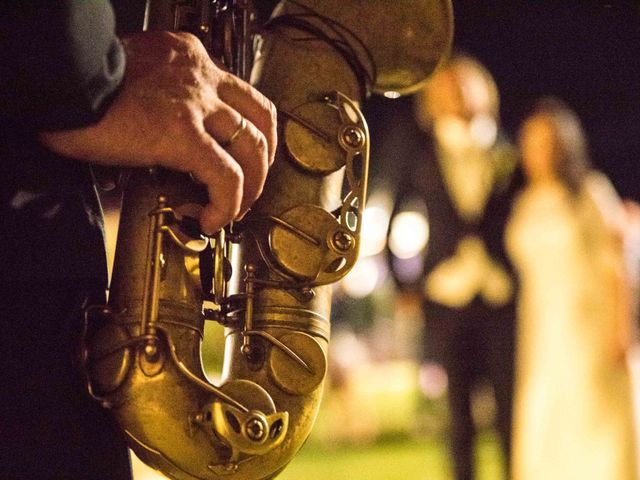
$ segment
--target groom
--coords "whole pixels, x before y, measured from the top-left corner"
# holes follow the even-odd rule
[[[403,210],[403,205],[420,200],[426,207],[430,231],[421,284],[425,322],[424,362],[441,364],[447,372],[449,405],[451,417],[451,447],[457,480],[470,480],[474,477],[473,446],[475,430],[471,412],[472,394],[480,379],[488,381],[493,389],[497,407],[496,427],[500,435],[506,459],[510,453],[515,317],[514,306],[515,284],[503,247],[503,232],[515,189],[515,152],[511,145],[499,138],[498,115],[499,100],[496,86],[489,72],[473,58],[457,55],[435,74],[425,89],[415,96],[415,119],[423,133],[420,147],[411,153],[411,175],[405,175],[399,185],[396,211]]]

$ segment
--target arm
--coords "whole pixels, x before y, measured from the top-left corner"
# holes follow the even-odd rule
[[[587,190],[594,207],[595,213],[599,218],[599,226],[603,240],[599,247],[603,250],[600,254],[604,262],[603,267],[615,301],[615,310],[613,319],[611,340],[613,356],[619,362],[626,363],[626,356],[633,340],[633,298],[630,274],[626,260],[625,243],[625,217],[622,203],[613,186],[605,176],[594,172],[587,180]]]
[[[78,1],[69,0],[46,2],[12,1],[2,2],[0,6],[0,30],[1,34],[0,65],[0,95],[1,115],[22,128],[33,130],[44,129],[63,129],[81,127],[96,121],[101,117],[116,93],[123,78],[125,67],[125,56],[121,45],[114,33],[114,20],[110,5],[107,0],[94,0]]]
[[[27,125],[39,132],[40,141],[54,152],[82,161],[124,166],[160,166],[190,173],[208,188],[210,202],[204,210],[200,221],[204,231],[211,233],[245,212],[261,192],[268,168],[274,158],[276,142],[276,124],[275,109],[271,102],[246,83],[215,66],[198,40],[189,34],[157,32],[139,34],[123,40],[124,51],[113,32],[113,17],[109,5],[100,0],[68,1],[47,8],[1,7],[2,26],[11,26],[9,46],[2,54],[4,74],[1,87],[2,114],[18,124]],[[29,39],[26,32],[43,23],[56,24],[46,28],[44,38],[27,47],[28,55],[23,57],[20,45]],[[243,119],[247,125],[226,149],[221,146],[232,137]],[[86,15],[95,16],[85,25]],[[126,72],[122,76],[126,53]],[[45,82],[39,75],[46,71]]]
[[[628,274],[623,261],[619,261],[617,267],[611,270],[611,279],[616,297],[616,314],[614,318],[613,333],[613,348],[614,358],[621,363],[625,363],[627,354],[632,344],[633,335],[632,326],[632,297]],[[616,238],[617,242],[617,252],[622,260],[623,254],[622,238]]]

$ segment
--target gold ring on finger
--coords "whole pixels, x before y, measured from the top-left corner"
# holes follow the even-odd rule
[[[222,143],[221,146],[226,149],[230,147],[231,145],[239,136],[246,127],[247,126],[247,122],[245,118],[241,117],[240,123],[238,127],[230,137],[227,141]]]

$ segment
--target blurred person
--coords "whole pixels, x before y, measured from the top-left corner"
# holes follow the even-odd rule
[[[502,234],[517,182],[515,149],[499,135],[499,97],[496,85],[490,73],[476,60],[467,56],[455,56],[432,77],[424,90],[415,96],[415,119],[421,130],[420,142],[413,152],[406,152],[412,159],[411,172],[399,181],[396,211],[401,210],[405,202],[418,198],[425,204],[429,227],[429,237],[424,261],[423,276],[419,281],[425,322],[424,347],[424,368],[430,371],[434,363],[441,364],[447,373],[451,447],[456,480],[474,479],[474,441],[476,432],[471,405],[474,392],[481,381],[488,381],[493,389],[497,407],[496,425],[506,458],[509,459],[513,371],[514,330],[515,316],[513,301],[515,286],[504,251]],[[398,271],[395,275],[403,289],[411,287]]]
[[[518,304],[517,372],[514,411],[514,444],[513,471],[515,480],[593,479],[624,480],[636,478],[635,449],[630,381],[626,357],[631,339],[631,305],[623,250],[622,223],[624,216],[622,205],[608,179],[590,168],[585,137],[576,115],[557,99],[544,99],[522,125],[519,141],[528,185],[516,202],[507,230],[507,245],[520,278],[521,292]]]
[[[84,306],[105,302],[106,270],[101,214],[89,163],[136,167],[160,166],[189,173],[208,188],[209,202],[200,219],[202,230],[210,234],[246,211],[260,193],[275,150],[275,109],[271,103],[249,85],[214,65],[198,39],[186,33],[152,32],[117,38],[113,12],[108,0],[62,1],[42,2],[3,2],[0,6],[0,173],[3,183],[0,193],[0,360],[2,367],[0,394],[0,479],[125,480],[131,476],[127,447],[104,409],[89,396],[76,362]]]

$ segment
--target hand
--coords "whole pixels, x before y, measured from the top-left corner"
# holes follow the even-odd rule
[[[200,220],[203,231],[210,234],[245,213],[261,193],[268,170],[274,159],[276,144],[276,110],[272,103],[250,85],[215,65],[198,39],[188,33],[146,32],[123,39],[127,57],[126,73],[121,90],[100,122],[81,129],[41,133],[40,140],[51,150],[72,158],[101,164],[138,167],[159,166],[190,173],[198,181],[208,186],[209,203],[203,210]]]

